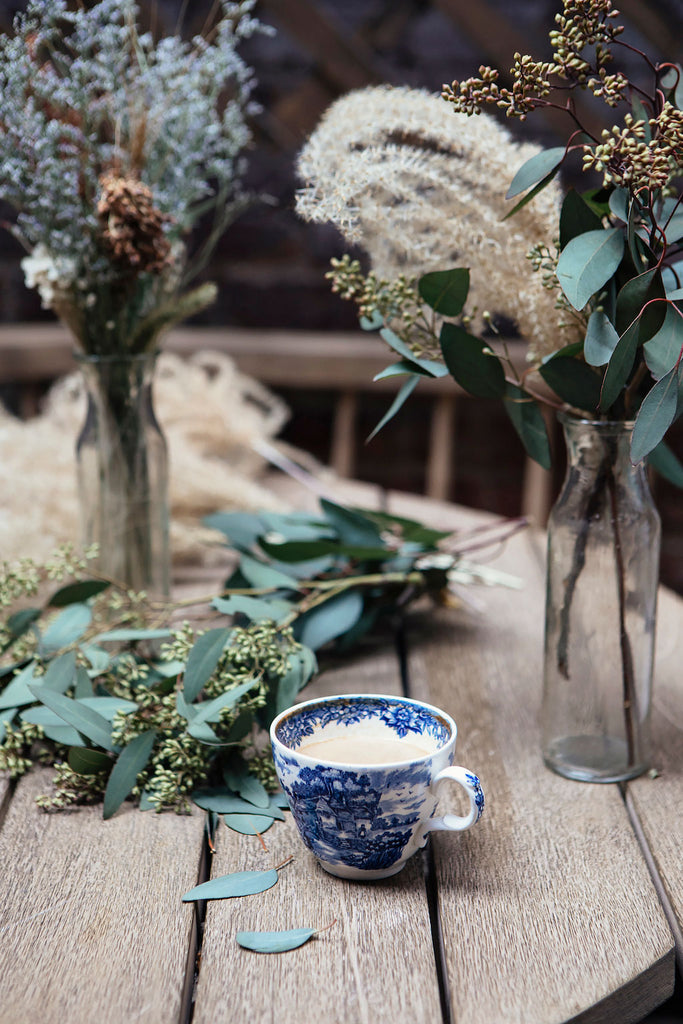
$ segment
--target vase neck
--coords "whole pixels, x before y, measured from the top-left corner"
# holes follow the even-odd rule
[[[629,421],[590,421],[560,414],[559,419],[564,431],[567,453],[568,467],[573,468],[594,469],[601,465],[609,464],[621,474],[636,476],[642,475],[644,468],[642,463],[633,466],[630,455],[630,447],[633,428],[633,423]]]

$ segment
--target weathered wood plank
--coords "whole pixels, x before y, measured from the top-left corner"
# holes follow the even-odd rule
[[[667,908],[670,913],[670,922],[676,938],[679,969],[683,972],[683,861],[681,857],[683,846],[683,680],[681,676],[681,664],[683,656],[683,638],[681,634],[681,620],[683,616],[683,600],[671,593],[661,589],[659,596],[652,725],[653,747],[653,765],[658,774],[655,778],[646,775],[628,784],[627,803],[642,836]]]
[[[109,821],[103,821],[100,807],[48,815],[35,807],[35,795],[47,790],[51,772],[42,770],[23,778],[13,798],[0,833],[0,862],[3,866],[3,883],[0,889],[0,1024],[65,1024],[141,1022],[145,1024],[170,1024],[182,1021],[192,982],[195,922],[193,908],[181,903],[181,894],[196,883],[203,845],[203,816],[144,813],[128,805]]]
[[[482,615],[435,613],[422,617],[410,651],[410,681],[419,697],[427,696],[453,714],[460,728],[456,760],[480,774],[488,798],[485,816],[477,827],[463,836],[436,835],[434,844],[440,913],[451,1002],[458,1024],[553,1024],[576,1018],[584,1022],[637,1021],[671,994],[674,980],[673,941],[616,786],[590,786],[563,780],[542,766],[536,720],[540,699],[544,588],[542,567],[529,532],[510,542],[495,565],[527,580],[521,594],[497,588],[484,592]],[[459,806],[453,795],[446,803]]]
[[[247,899],[215,901],[208,904],[193,1024],[230,1020],[231,1024],[324,1022],[330,1024],[392,1024],[399,1019],[416,1024],[434,1024],[442,1018],[421,856],[414,857],[400,874],[386,881],[368,884],[348,882],[326,874],[302,845],[290,816],[286,823],[277,822],[263,837],[269,852],[264,851],[256,838],[241,837],[220,826],[211,876],[240,870],[272,868],[293,853],[296,860],[282,870],[278,884],[267,892]],[[323,673],[315,685],[315,694],[350,692],[401,692],[394,649],[379,647]],[[278,955],[255,954],[239,948],[234,937],[239,930],[272,930],[299,927],[324,927],[336,919],[336,925],[298,950]]]

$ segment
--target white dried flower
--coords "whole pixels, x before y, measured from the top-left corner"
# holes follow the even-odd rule
[[[471,268],[470,298],[476,331],[484,327],[483,309],[513,319],[535,354],[559,348],[577,337],[574,326],[560,328],[554,297],[530,269],[526,254],[535,245],[555,237],[560,203],[559,186],[551,185],[512,218],[502,222],[511,205],[503,199],[515,170],[539,150],[538,146],[516,143],[505,129],[486,114],[474,119],[452,112],[439,96],[406,87],[378,86],[350,92],[331,105],[299,156],[298,173],[305,184],[297,198],[297,210],[306,220],[334,223],[348,242],[359,244],[368,254],[373,272],[382,278],[417,277],[430,270],[462,266]]]
[[[41,298],[43,308],[52,309],[55,298],[68,292],[77,275],[77,266],[75,260],[68,257],[54,257],[43,243],[39,243],[28,256],[24,257],[21,262],[21,267],[24,273],[27,287],[37,289]]]

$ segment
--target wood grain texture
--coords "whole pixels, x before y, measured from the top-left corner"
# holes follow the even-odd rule
[[[281,872],[279,883],[268,892],[246,899],[209,902],[193,1024],[228,1020],[233,1024],[301,1024],[317,1020],[326,1024],[394,1024],[398,1019],[413,1024],[434,1024],[442,1019],[421,856],[414,857],[399,875],[378,883],[352,883],[326,874],[301,842],[290,815],[286,823],[277,822],[263,837],[269,852],[264,852],[257,838],[237,836],[221,824],[211,876],[239,870],[271,868],[293,853],[296,859]],[[303,696],[349,692],[401,692],[394,650],[380,648],[326,671]],[[336,919],[336,925],[299,949],[277,955],[258,954],[241,949],[234,938],[238,930],[273,930],[300,927],[324,927]]]
[[[542,563],[530,531],[510,542],[493,565],[526,579],[521,593],[497,588],[482,592],[482,613],[429,613],[414,631],[409,665],[411,685],[417,696],[428,697],[454,715],[460,728],[456,761],[479,773],[487,796],[486,816],[472,831],[460,836],[437,833],[434,844],[441,920],[453,1015],[458,1024],[552,1024],[575,1019],[583,1022],[636,1021],[669,996],[673,988],[673,942],[617,787],[584,785],[560,778],[543,767],[536,719],[540,703],[544,590]],[[446,795],[446,806],[460,807],[455,795]]]
[[[196,883],[202,849],[203,816],[143,813],[129,805],[105,822],[98,807],[50,815],[35,808],[35,796],[49,788],[50,772],[41,770],[24,777],[13,797],[0,834],[0,862],[3,866],[3,883],[0,889],[0,1024],[91,1024],[95,1019],[100,1024],[170,1024],[181,1019],[193,971],[194,909],[181,901],[181,895]]]
[[[681,670],[683,659],[683,636],[681,632],[681,621],[683,617],[683,600],[671,593],[661,589],[659,596],[652,719],[653,765],[658,775],[653,778],[647,775],[627,784],[627,802],[642,833],[667,907],[670,911],[672,928],[676,937],[679,968],[683,972],[683,844],[683,677]]]

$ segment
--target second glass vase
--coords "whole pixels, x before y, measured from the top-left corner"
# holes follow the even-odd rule
[[[543,757],[549,767],[563,776],[583,781],[611,782],[633,778],[649,767],[649,729],[653,668],[657,588],[659,575],[660,519],[653,503],[644,466],[630,463],[631,423],[581,420],[561,413],[567,449],[567,471],[563,489],[551,513],[548,528],[548,550],[542,730]]]

